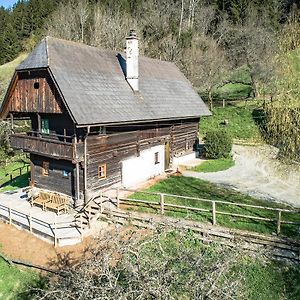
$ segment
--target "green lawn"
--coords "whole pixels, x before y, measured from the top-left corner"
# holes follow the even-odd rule
[[[25,162],[20,160],[15,160],[17,161],[13,161],[5,166],[0,167],[0,184],[5,184],[3,183],[9,182],[10,178],[9,174],[13,174],[14,177],[17,176],[13,181],[13,182],[7,184],[1,188],[0,187],[0,192],[17,189],[20,188],[24,187],[28,185],[29,172],[25,172],[27,171]],[[23,175],[19,176],[20,172],[19,168],[22,167],[22,174]]]
[[[150,192],[155,192],[192,197],[206,199],[224,201],[235,203],[242,203],[254,205],[283,208],[290,208],[288,206],[254,198],[235,191],[231,189],[220,187],[212,183],[198,179],[180,176],[173,176],[165,180],[159,182],[145,191]],[[228,227],[253,231],[271,234],[276,232],[276,221],[272,222],[233,217],[217,214],[217,224]],[[251,208],[244,208],[232,205],[232,206],[216,203],[216,210],[226,212],[276,219],[276,212]],[[175,208],[171,211],[166,211],[166,215],[172,216],[205,222],[211,222],[212,216],[211,212],[193,212],[182,209]],[[175,198],[170,196],[165,196],[165,203],[169,203],[187,206],[207,209],[211,209],[211,203],[197,200]],[[128,197],[134,199],[142,199],[158,203],[159,199],[159,195],[153,194],[147,194],[142,192],[138,192]],[[299,238],[297,231],[297,226],[287,225],[282,225],[282,234]],[[137,210],[143,212],[159,213],[159,207],[157,206],[138,204]],[[300,222],[300,214],[282,213],[282,220],[286,220]],[[129,204],[128,209],[134,209]]]
[[[11,300],[22,299],[30,299],[30,296],[28,296],[30,287],[37,286],[39,282],[40,277],[35,273],[30,270],[23,268],[18,268],[13,265],[10,265],[0,257],[0,299],[6,300],[13,299]]]
[[[264,300],[284,300],[282,299],[296,300],[300,299],[300,268],[296,265],[292,265],[284,262],[272,261],[265,262],[262,260],[256,259],[252,259],[249,257],[241,257],[241,263],[238,267],[244,274],[245,282],[244,289],[246,293],[245,299],[251,299],[255,300],[259,299]]]
[[[0,66],[0,102],[2,102],[6,89],[13,74],[16,67],[17,66],[27,57],[27,54],[22,53],[14,60],[5,64],[1,65]]]
[[[243,101],[243,104],[237,103],[233,106],[228,106],[224,108],[214,108],[212,112],[213,116],[201,118],[200,125],[200,135],[205,136],[206,132],[212,129],[216,129],[220,128],[228,130],[231,135],[233,139],[240,139],[250,141],[260,141],[260,132],[256,122],[253,117],[259,104],[256,102],[251,102],[246,107]],[[228,120],[228,125],[222,125],[223,120]]]
[[[208,160],[204,162],[199,165],[192,168],[191,170],[193,171],[206,173],[211,172],[216,172],[226,170],[230,168],[236,163],[234,161],[231,156],[230,158],[226,158],[214,159]]]
[[[214,89],[213,95],[214,99],[219,100],[225,99],[228,100],[232,100],[246,98],[251,94],[252,89],[250,85],[248,85],[237,83],[228,83],[222,87],[215,90]]]

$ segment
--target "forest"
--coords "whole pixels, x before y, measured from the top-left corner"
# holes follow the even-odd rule
[[[298,90],[299,64],[297,60],[300,45],[300,22],[299,1],[287,0],[171,0],[167,1],[159,0],[61,0],[20,0],[10,9],[0,8],[0,65],[11,61],[21,53],[28,53],[46,35],[75,41],[102,48],[124,51],[124,38],[132,28],[137,30],[140,43],[140,51],[142,55],[174,62],[184,73],[212,109],[216,98],[217,90],[228,84],[240,84],[248,90],[246,98],[266,99],[266,104],[262,113],[264,120],[262,127],[269,142],[281,147],[283,154],[294,159],[299,157],[300,136],[299,131],[299,94]],[[3,95],[8,82],[0,82],[0,91]]]

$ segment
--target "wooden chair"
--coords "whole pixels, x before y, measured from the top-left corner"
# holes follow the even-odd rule
[[[47,209],[51,209],[55,210],[58,215],[61,211],[65,211],[63,212],[66,213],[68,209],[68,205],[69,203],[68,199],[62,196],[53,194],[51,196],[51,201],[47,202],[45,202],[45,206]]]
[[[44,192],[40,191],[38,195],[32,195],[31,198],[30,202],[31,206],[36,205],[41,206],[44,211],[45,209],[45,204],[51,201],[51,194]]]

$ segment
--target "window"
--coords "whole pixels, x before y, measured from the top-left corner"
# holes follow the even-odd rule
[[[42,164],[42,176],[48,176],[49,174],[49,162],[43,161]]]
[[[99,165],[98,168],[98,178],[101,179],[105,179],[106,177],[106,164],[102,164],[104,165]]]
[[[155,152],[155,158],[154,156],[155,160],[155,164],[159,164],[160,163],[159,160],[159,152]]]
[[[34,89],[39,89],[39,82],[35,82],[34,85]]]
[[[70,171],[68,170],[63,170],[63,177],[68,178],[69,177]]]
[[[50,133],[49,128],[49,119],[43,118],[41,121],[41,129],[42,133],[47,134],[49,134]]]

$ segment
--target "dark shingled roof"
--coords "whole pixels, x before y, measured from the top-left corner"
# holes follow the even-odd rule
[[[105,50],[78,43],[47,37],[31,53],[16,69],[21,70],[49,67],[62,94],[66,105],[78,125],[114,123],[178,118],[197,117],[211,114],[190,83],[173,63],[139,56],[139,93],[135,94],[125,79],[122,67],[125,62],[124,55],[110,50]]]

